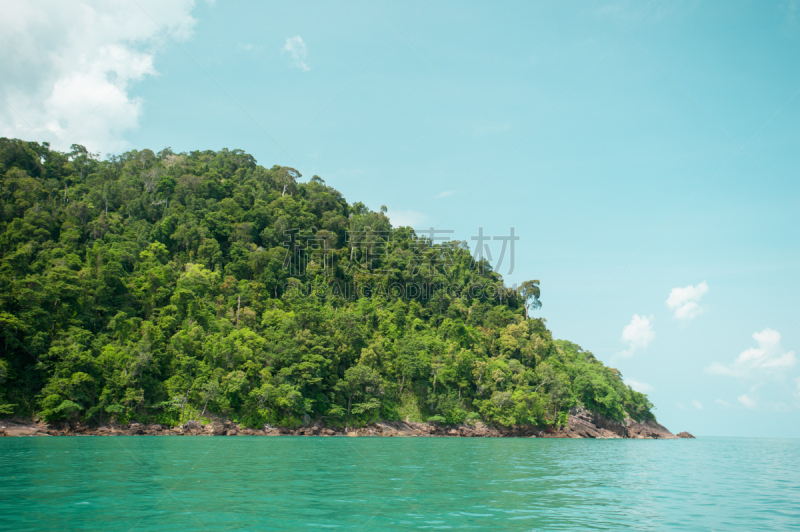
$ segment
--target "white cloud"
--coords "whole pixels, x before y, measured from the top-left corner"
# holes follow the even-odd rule
[[[629,385],[636,391],[643,393],[652,393],[655,389],[653,386],[647,383],[641,382],[631,379],[625,379],[625,382]]]
[[[4,14],[0,20],[0,77],[3,81],[0,91],[9,105],[0,105],[0,135],[25,139],[51,142],[56,149],[67,150],[72,143],[84,144],[90,151],[118,151],[127,147],[124,134],[139,125],[143,101],[129,93],[132,84],[149,75],[157,75],[153,58],[162,48],[156,46],[166,38],[165,27],[177,41],[190,39],[196,20],[190,15],[195,0],[182,0],[167,3],[156,0],[117,1],[83,0],[74,3],[51,0],[38,2],[8,2],[3,5]]]
[[[389,217],[391,222],[394,227],[401,227],[408,226],[414,228],[418,228],[425,224],[428,219],[428,216],[422,213],[414,211],[394,210],[390,210],[385,214]]]
[[[703,409],[703,406],[701,402],[695,399],[693,399],[692,402],[692,404],[696,409],[701,410]]]
[[[619,353],[615,356],[623,358],[628,358],[634,355],[636,351],[646,348],[652,341],[655,337],[655,333],[652,328],[652,324],[653,316],[644,316],[634,315],[630,323],[623,329],[622,336],[622,341],[628,344],[628,349]]]
[[[435,199],[439,199],[447,197],[453,195],[457,191],[451,190],[445,190],[434,196]]]
[[[281,51],[290,53],[291,59],[291,66],[292,66],[306,72],[310,71],[311,69],[306,62],[306,60],[308,53],[306,44],[300,36],[286,38],[285,44]]]
[[[794,351],[782,352],[784,351],[780,343],[781,337],[780,333],[770,328],[766,328],[762,331],[754,333],[753,337],[758,345],[745,350],[731,364],[727,365],[715,362],[705,370],[709,373],[737,377],[743,377],[752,371],[756,374],[771,374],[775,376],[781,376],[784,371],[794,366],[796,359]]]
[[[732,406],[731,404],[725,401],[720,398],[718,398],[715,400],[715,404],[728,408],[731,408]]]
[[[679,320],[684,321],[693,319],[703,313],[705,310],[700,304],[700,300],[709,290],[708,284],[704,281],[695,286],[690,285],[682,288],[673,288],[670,293],[666,302],[667,306],[674,312],[674,317]]]
[[[755,400],[750,397],[746,394],[743,394],[737,397],[738,402],[744,406],[749,409],[755,409],[756,405]]]
[[[684,410],[686,408],[685,404],[681,403],[676,403],[676,405],[679,409]]]

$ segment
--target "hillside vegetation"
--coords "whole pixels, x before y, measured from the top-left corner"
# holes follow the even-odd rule
[[[541,306],[538,280],[510,289],[486,261],[475,261],[465,241],[441,241],[407,227],[393,228],[384,213],[348,201],[316,175],[307,180],[288,167],[264,168],[242,150],[174,152],[133,151],[102,160],[75,144],[67,154],[54,151],[46,144],[0,138],[0,415],[40,415],[44,420],[151,421],[174,424],[212,412],[250,426],[269,424],[296,425],[323,418],[331,424],[361,424],[380,418],[456,423],[480,419],[496,425],[535,424],[540,426],[565,424],[569,408],[579,404],[613,419],[654,419],[647,397],[625,385],[618,373],[570,341],[554,340],[543,319],[528,314]]]

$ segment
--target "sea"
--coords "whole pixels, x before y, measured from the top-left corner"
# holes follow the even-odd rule
[[[767,531],[800,530],[800,439],[700,438],[693,440],[608,440],[509,438],[245,437],[119,436],[0,438],[0,530],[24,531],[135,530],[191,531],[336,529],[350,531],[399,530],[505,530]]]

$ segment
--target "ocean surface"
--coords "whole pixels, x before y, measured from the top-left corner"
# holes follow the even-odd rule
[[[181,531],[338,529],[350,531],[438,529],[509,530],[580,530],[585,529],[661,531],[683,530],[756,531],[800,530],[800,440],[713,438],[667,441],[633,440],[251,437],[68,437],[0,438],[0,530],[177,530]]]

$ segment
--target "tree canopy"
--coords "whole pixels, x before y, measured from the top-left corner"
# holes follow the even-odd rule
[[[544,320],[528,314],[541,306],[539,280],[509,288],[485,260],[476,262],[465,241],[440,241],[407,227],[392,227],[383,207],[374,212],[362,203],[350,204],[318,175],[305,182],[299,171],[286,167],[264,168],[242,150],[175,152],[132,151],[103,159],[74,144],[68,154],[49,149],[47,144],[2,138],[0,142],[0,327],[3,342],[0,360],[0,414],[38,415],[47,420],[183,422],[212,412],[251,426],[270,424],[295,425],[322,418],[331,423],[363,423],[378,419],[406,419],[453,423],[478,419],[498,425],[563,425],[570,407],[580,404],[614,419],[654,417],[647,397],[625,385],[619,374],[573,343],[554,339]]]

